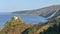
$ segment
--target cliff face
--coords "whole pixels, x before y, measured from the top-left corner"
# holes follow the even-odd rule
[[[13,12],[13,14],[17,14],[28,15],[36,15],[44,17],[48,19],[52,19],[53,17],[53,19],[60,15],[60,5],[54,5],[52,6],[51,6],[39,9],[31,10],[19,11]]]

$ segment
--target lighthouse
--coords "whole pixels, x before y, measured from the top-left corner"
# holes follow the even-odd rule
[[[16,20],[21,19],[20,16],[14,16],[15,21]]]

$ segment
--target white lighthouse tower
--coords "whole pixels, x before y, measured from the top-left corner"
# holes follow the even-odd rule
[[[15,21],[16,20],[21,19],[21,17],[19,16],[14,16]]]

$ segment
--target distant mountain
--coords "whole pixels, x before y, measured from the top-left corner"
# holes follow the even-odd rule
[[[13,12],[11,13],[16,14],[27,15],[35,15],[45,17],[47,19],[53,19],[60,15],[60,5],[54,5],[52,6],[51,6],[39,9],[31,10],[19,11]]]

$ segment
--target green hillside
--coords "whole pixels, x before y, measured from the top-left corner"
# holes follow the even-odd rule
[[[0,34],[21,34],[21,32],[22,32],[29,27],[31,26],[24,23],[23,22],[19,17],[16,21],[14,17],[12,18],[8,21],[6,23],[2,30],[1,29]]]
[[[48,21],[48,22],[40,24],[37,24],[32,27],[31,27],[27,30],[25,30],[27,31],[23,33],[26,34],[24,33],[29,34],[60,34],[60,18],[56,18],[56,19]]]
[[[0,31],[0,34],[60,34],[60,17],[57,18],[49,21],[45,23],[33,24],[25,24],[19,16],[17,16],[18,18],[13,17],[9,20],[8,20],[4,26]]]

